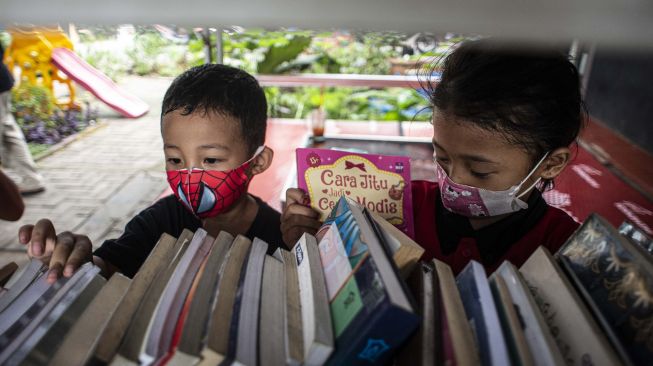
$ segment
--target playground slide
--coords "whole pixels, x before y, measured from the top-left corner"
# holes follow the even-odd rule
[[[72,79],[116,111],[129,118],[136,118],[140,117],[148,112],[149,106],[139,98],[117,86],[114,82],[105,75],[87,63],[69,49],[63,48],[53,48],[51,59],[54,65]]]

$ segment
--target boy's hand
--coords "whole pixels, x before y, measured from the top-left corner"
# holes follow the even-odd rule
[[[281,230],[284,241],[288,248],[292,248],[304,233],[315,234],[322,224],[318,221],[319,213],[309,206],[309,199],[307,194],[302,190],[294,188],[289,188],[286,192],[286,204],[281,219]]]
[[[28,246],[27,251],[29,256],[40,260],[49,266],[48,277],[48,283],[54,283],[62,274],[66,277],[70,277],[81,265],[92,260],[92,245],[90,240],[87,236],[79,235],[67,231],[57,235],[54,227],[51,221],[46,219],[42,219],[35,225],[26,225],[20,228],[19,233],[19,242]]]

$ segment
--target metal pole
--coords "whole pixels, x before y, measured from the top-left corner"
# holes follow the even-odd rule
[[[223,43],[223,28],[221,27],[217,27],[216,30],[216,63],[221,64],[225,63],[224,62]]]
[[[207,26],[202,31],[202,36],[204,44],[205,52],[205,63],[213,63],[213,55],[210,30]]]

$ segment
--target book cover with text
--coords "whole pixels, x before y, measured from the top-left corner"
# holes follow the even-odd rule
[[[308,148],[300,148],[296,150],[298,178],[298,186],[309,194],[311,206],[321,213],[320,220],[324,221],[336,204],[339,198],[343,196],[353,199],[360,205],[378,214],[414,239],[413,223],[412,200],[410,181],[410,161],[409,157],[356,153],[345,151]]]

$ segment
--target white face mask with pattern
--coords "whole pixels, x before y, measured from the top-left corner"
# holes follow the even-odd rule
[[[528,208],[528,204],[520,199],[522,197],[534,188],[541,181],[540,177],[529,187],[518,195],[518,193],[523,185],[534,173],[539,167],[549,154],[547,152],[537,164],[522,181],[506,190],[500,191],[494,191],[465,185],[454,182],[447,174],[441,166],[436,162],[436,172],[438,179],[443,206],[448,210],[459,215],[472,218],[477,217],[491,217],[511,213]]]

